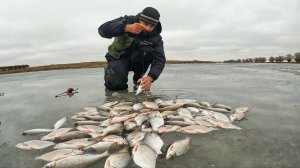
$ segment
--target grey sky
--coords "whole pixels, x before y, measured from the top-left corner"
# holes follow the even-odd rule
[[[7,0],[1,2],[0,9],[0,66],[20,64],[27,64],[31,66],[64,63],[99,61],[105,60],[104,56],[112,39],[104,39],[99,36],[97,30],[102,23],[124,15],[135,15],[148,6],[155,7],[160,12],[163,29],[163,37],[167,59],[222,61],[226,59],[251,58],[262,56],[267,57],[272,56],[285,55],[289,53],[293,54],[300,51],[300,21],[300,1],[296,0],[188,0],[165,0],[161,1],[155,0],[132,0],[128,1],[120,0],[103,1],[99,0],[24,0]]]

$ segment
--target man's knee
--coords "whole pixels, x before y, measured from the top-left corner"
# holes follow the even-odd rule
[[[114,90],[121,90],[126,89],[128,88],[127,81],[128,81],[127,76],[121,76],[120,74],[114,73],[110,67],[106,67],[105,69],[104,67],[105,73],[104,77],[105,83],[106,84],[104,84],[107,89]]]

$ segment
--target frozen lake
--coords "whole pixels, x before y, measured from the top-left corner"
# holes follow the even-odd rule
[[[236,124],[243,129],[241,131],[224,129],[206,134],[192,136],[192,148],[188,153],[169,161],[158,158],[156,168],[186,167],[190,168],[201,167],[227,168],[278,167],[299,167],[300,161],[300,64],[190,64],[186,65],[167,65],[159,80],[154,83],[150,93],[137,96],[133,94],[132,74],[130,74],[128,92],[121,92],[116,96],[111,96],[112,92],[105,92],[102,68],[88,69],[63,70],[3,75],[0,75],[0,93],[4,92],[6,96],[0,96],[0,168],[41,168],[47,163],[33,158],[44,153],[50,149],[35,151],[24,151],[14,147],[17,143],[40,138],[42,135],[32,136],[22,136],[21,133],[25,130],[36,128],[52,128],[54,123],[59,119],[65,116],[71,116],[75,113],[82,111],[83,106],[98,106],[110,100],[129,101],[136,101],[151,100],[158,98],[165,100],[169,99],[184,98],[203,100],[213,103],[221,103],[233,107],[248,106],[250,111],[247,115],[247,119]],[[55,98],[56,94],[64,91],[70,87],[79,87],[79,93],[70,98],[66,97]],[[175,139],[181,139],[183,135],[176,133],[162,135],[165,142],[164,150]],[[104,167],[105,158],[92,167]],[[138,167],[132,162],[129,167]],[[73,121],[69,120],[68,126],[72,125]]]

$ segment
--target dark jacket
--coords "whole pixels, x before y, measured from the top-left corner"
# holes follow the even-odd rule
[[[108,53],[112,56],[118,59],[121,55],[130,54],[134,50],[144,46],[149,46],[153,49],[152,53],[153,57],[153,62],[152,60],[151,68],[148,74],[150,76],[155,80],[157,79],[163,70],[166,62],[162,38],[160,34],[162,30],[161,23],[159,22],[151,33],[145,33],[147,34],[142,33],[137,35],[129,33],[124,32],[126,24],[132,24],[138,22],[138,17],[139,19],[140,14],[134,16],[127,16],[121,17],[107,22],[103,24],[99,27],[98,31],[101,36],[105,38],[111,38],[115,37],[113,42],[108,49]]]

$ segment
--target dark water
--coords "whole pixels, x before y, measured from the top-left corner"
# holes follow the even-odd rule
[[[4,91],[5,95],[0,97],[0,168],[34,168],[43,167],[46,162],[33,160],[37,156],[52,149],[46,149],[39,151],[24,151],[14,147],[17,143],[40,138],[42,136],[22,136],[21,133],[25,130],[35,128],[51,128],[56,121],[64,116],[69,116],[81,111],[83,106],[98,106],[109,100],[134,101],[152,100],[156,98],[167,99],[186,98],[204,100],[213,103],[218,102],[234,107],[249,106],[251,110],[246,119],[236,124],[244,129],[240,131],[234,130],[220,130],[207,134],[192,136],[192,149],[187,153],[170,161],[159,158],[156,167],[206,167],[227,168],[270,167],[274,168],[281,167],[299,167],[300,161],[300,65],[292,64],[194,64],[192,65],[167,65],[159,80],[154,83],[151,93],[141,95],[137,97],[132,93],[133,89],[132,81],[129,80],[129,92],[120,92],[111,96],[111,92],[106,93],[103,84],[103,69],[84,69],[26,73],[20,74],[0,75],[0,93]],[[70,98],[66,97],[54,98],[56,94],[64,91],[70,87],[79,87],[79,93]],[[164,150],[173,140],[183,137],[179,134],[174,133],[162,135],[165,142]],[[92,167],[103,167],[104,159]],[[137,167],[134,163],[128,167]],[[69,127],[74,121],[69,121]]]

